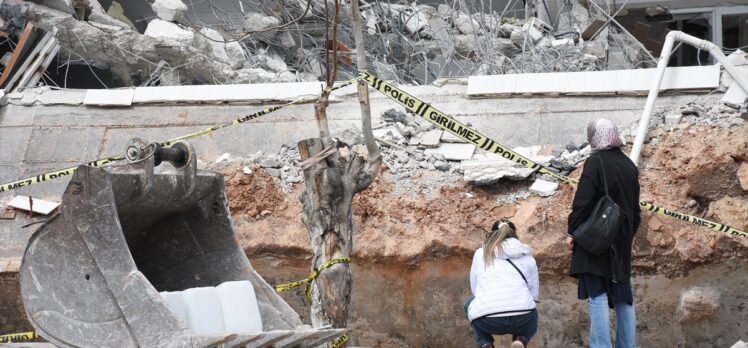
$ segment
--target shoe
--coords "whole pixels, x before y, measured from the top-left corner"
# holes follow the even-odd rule
[[[520,341],[519,340],[515,340],[511,345],[511,348],[525,348],[524,344]]]

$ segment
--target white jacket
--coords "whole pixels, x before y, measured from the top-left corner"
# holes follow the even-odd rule
[[[478,249],[474,255],[470,275],[471,288],[474,298],[468,309],[468,316],[470,321],[483,316],[497,314],[509,314],[513,312],[521,312],[534,309],[539,298],[539,277],[536,262],[532,255],[529,247],[515,238],[508,238],[502,242],[503,252],[495,250],[497,256],[492,265],[486,268],[483,257],[483,248]],[[511,260],[522,272],[527,280],[527,284],[516,270],[506,259]]]

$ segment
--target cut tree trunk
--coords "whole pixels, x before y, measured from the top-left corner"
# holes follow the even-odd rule
[[[351,204],[354,195],[369,186],[373,181],[381,162],[381,157],[378,151],[368,160],[363,156],[346,149],[336,152],[304,170],[306,187],[300,198],[303,205],[302,220],[309,233],[313,252],[312,269],[318,268],[327,261],[337,258],[350,257],[352,249],[352,213]],[[312,284],[311,293],[311,325],[315,327],[331,324],[336,328],[346,328],[351,289],[351,271],[348,263],[340,263],[323,270]],[[331,146],[338,146],[330,138],[326,130],[321,130],[321,138],[306,139],[299,142],[298,146],[302,161],[306,160]],[[326,120],[326,104],[321,101],[315,105],[318,121]]]

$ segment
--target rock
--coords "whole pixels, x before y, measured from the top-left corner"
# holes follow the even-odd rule
[[[689,106],[682,108],[680,112],[681,112],[682,115],[691,115],[700,116],[700,114],[705,110],[703,110],[697,106],[693,105],[695,106]]]
[[[277,29],[270,29],[280,25],[280,19],[254,12],[251,12],[244,15],[244,26],[247,31],[255,33],[252,34],[266,40],[274,38],[277,32]]]
[[[291,31],[284,31],[278,34],[277,33],[277,38],[280,42],[281,46],[287,49],[290,49],[296,46],[296,43],[293,36],[290,32]]]
[[[742,162],[738,169],[736,173],[738,179],[741,187],[744,191],[748,191],[748,162]]]
[[[279,169],[271,168],[264,168],[264,169],[269,175],[273,177],[280,178],[281,174],[281,172]]]
[[[402,123],[407,123],[410,119],[406,114],[402,112],[395,109],[389,109],[382,114],[383,118],[386,122],[393,123],[399,122]]]
[[[506,23],[505,24],[501,24],[498,28],[497,33],[500,37],[505,38],[509,38],[512,32],[516,30],[519,30],[519,28],[513,25]]]
[[[669,114],[665,116],[665,124],[672,125],[680,123],[682,116],[681,114]]]
[[[264,67],[272,71],[280,73],[283,72],[288,72],[289,69],[282,56],[271,50],[266,51],[260,51],[257,57],[261,62]]]
[[[576,169],[576,166],[570,164],[563,159],[557,159],[555,158],[550,160],[550,165],[562,171],[572,171]]]
[[[421,135],[420,141],[420,145],[425,147],[434,148],[438,147],[440,143],[440,139],[442,138],[443,131],[440,129],[435,129],[425,133]]]
[[[530,39],[532,43],[536,43],[542,39],[544,37],[542,32],[529,22],[523,25],[521,29],[522,30],[523,38],[527,35],[529,41]]]
[[[144,33],[145,36],[161,39],[174,41],[180,45],[191,45],[194,40],[194,32],[190,30],[184,29],[177,24],[156,18],[150,21]]]
[[[215,163],[220,163],[226,161],[230,159],[230,154],[228,153],[224,153],[215,160]]]
[[[188,8],[181,0],[155,0],[151,7],[159,18],[163,20],[172,22],[184,15]]]
[[[231,66],[235,69],[239,69],[243,64],[246,59],[246,55],[244,50],[239,42],[235,41],[230,42],[226,43],[224,48],[228,57],[228,61]]]
[[[246,166],[242,168],[243,173],[247,175],[251,175],[253,173],[251,169],[248,167]]]
[[[540,179],[537,179],[531,186],[528,190],[533,193],[537,194],[541,196],[546,197],[553,195],[560,185],[556,182],[552,182]]]
[[[281,163],[277,159],[273,157],[269,157],[260,161],[259,165],[263,168],[279,168],[281,167]]]
[[[210,47],[214,57],[219,61],[228,64],[230,63],[230,60],[226,50],[226,46],[224,42],[224,39],[219,32],[215,30],[210,28],[205,27],[200,30],[201,34],[205,36],[205,40]]]
[[[454,46],[457,53],[466,56],[470,55],[474,51],[475,43],[475,37],[472,35],[454,35],[453,40]]]
[[[510,35],[510,39],[515,46],[519,48],[521,48],[525,46],[525,38],[521,31],[519,30],[514,30]]]
[[[458,12],[456,16],[454,16],[453,21],[454,26],[457,28],[460,33],[467,35],[474,34],[478,32],[480,28],[480,23],[474,19],[470,16],[463,12]]]
[[[503,38],[493,38],[492,43],[493,49],[505,55],[510,56],[518,52],[519,48],[515,45],[511,39]]]
[[[748,343],[745,342],[741,340],[740,340],[733,345],[729,348],[748,348]]]
[[[443,171],[447,171],[450,169],[450,165],[447,162],[438,160],[434,163],[434,167],[438,170]]]
[[[719,307],[720,297],[720,293],[718,289],[710,287],[692,287],[681,294],[678,310],[679,318],[680,322],[690,322],[704,320],[715,316]]]

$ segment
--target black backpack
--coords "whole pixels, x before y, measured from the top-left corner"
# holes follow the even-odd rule
[[[572,234],[575,243],[579,245],[593,255],[600,255],[608,251],[615,239],[618,235],[625,217],[621,209],[609,196],[607,181],[604,164],[601,157],[597,156],[602,166],[603,178],[603,184],[605,188],[605,195],[598,200],[592,212],[586,221],[576,228]]]

